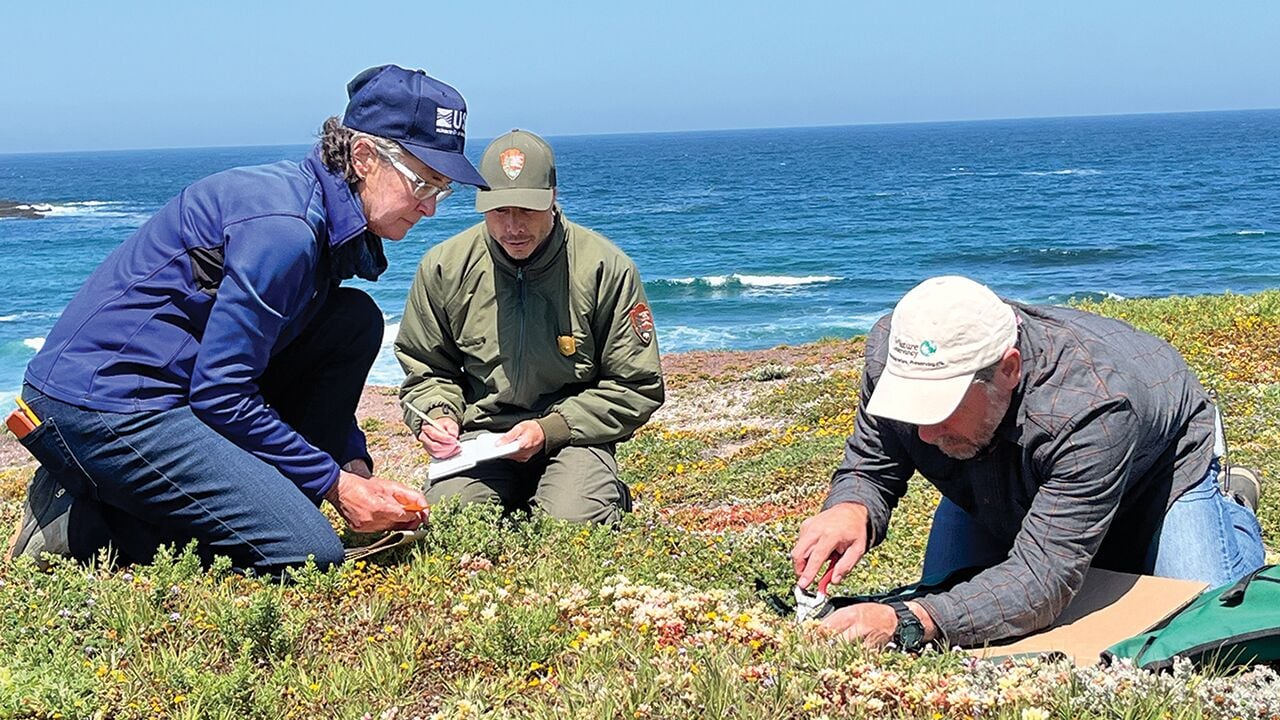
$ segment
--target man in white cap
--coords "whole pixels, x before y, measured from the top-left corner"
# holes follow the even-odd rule
[[[496,502],[511,510],[541,509],[555,517],[577,522],[615,523],[630,506],[629,491],[618,477],[613,448],[644,424],[665,398],[653,319],[636,265],[619,249],[601,235],[567,220],[556,202],[557,186],[554,156],[549,144],[533,133],[515,129],[490,143],[479,167],[491,189],[477,193],[476,208],[485,221],[434,247],[423,259],[411,289],[394,350],[407,376],[401,388],[406,420],[433,459],[446,459],[460,453],[459,442],[484,431],[502,433],[501,442],[520,445],[512,456],[483,462],[459,475],[439,478],[426,489],[429,502],[456,495],[463,502]]]
[[[1207,393],[1173,347],[1120,321],[1062,307],[1034,307],[1003,301],[985,286],[960,276],[930,278],[911,290],[869,333],[857,422],[821,513],[804,522],[792,554],[799,585],[806,588],[829,566],[818,585],[840,581],[871,547],[884,540],[891,513],[917,471],[944,495],[934,518],[924,560],[924,578],[936,579],[962,569],[978,569],[971,580],[906,603],[860,603],[831,612],[822,622],[847,638],[913,650],[934,639],[967,646],[1025,634],[1050,625],[1078,591],[1091,564],[1111,570],[1200,580],[1216,586],[1239,578],[1262,564],[1264,554],[1256,516],[1256,487],[1244,500],[1219,489],[1221,443],[1215,442],[1216,411]]]

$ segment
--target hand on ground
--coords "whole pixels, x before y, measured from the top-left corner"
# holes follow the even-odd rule
[[[838,634],[841,639],[861,642],[873,649],[883,648],[892,638],[897,625],[897,615],[891,606],[879,603],[859,603],[841,608],[828,615],[822,621],[823,630],[832,634]]]
[[[844,640],[859,641],[874,649],[882,648],[892,640],[898,624],[897,614],[890,605],[879,603],[859,603],[836,610],[821,621],[823,630],[832,634],[837,634]],[[933,641],[939,634],[936,625],[926,610],[915,601],[907,601],[906,606],[920,621],[924,632],[923,639],[927,641]]]

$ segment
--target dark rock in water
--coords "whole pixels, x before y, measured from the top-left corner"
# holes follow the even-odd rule
[[[0,200],[0,218],[16,218],[39,219],[52,212],[52,207],[46,204],[32,203],[19,203],[11,201]]]

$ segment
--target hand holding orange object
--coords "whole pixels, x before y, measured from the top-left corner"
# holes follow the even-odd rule
[[[326,497],[353,530],[364,533],[391,530],[414,530],[427,521],[426,509],[410,510],[409,505],[425,508],[426,501],[421,492],[406,487],[395,482],[373,477],[365,477],[353,472],[341,471],[337,481]]]

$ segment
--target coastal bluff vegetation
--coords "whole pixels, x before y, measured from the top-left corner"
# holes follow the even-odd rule
[[[150,566],[87,568],[59,561],[45,572],[26,559],[0,566],[0,717],[47,718],[565,718],[1019,718],[1280,718],[1280,675],[1265,665],[1237,675],[1204,674],[1185,665],[1159,676],[1126,666],[1077,668],[1061,660],[1024,658],[989,663],[954,651],[929,651],[917,658],[830,641],[769,610],[755,590],[757,583],[788,597],[793,576],[787,554],[800,522],[818,510],[854,419],[865,342],[857,337],[758,351],[693,352],[663,356],[669,401],[619,453],[619,465],[635,496],[635,509],[617,529],[573,526],[541,516],[505,521],[491,508],[434,507],[427,537],[414,546],[323,573],[307,567],[283,583],[238,575],[221,563],[204,570],[190,551],[163,552]],[[1083,302],[1080,307],[1129,322],[1173,342],[1217,398],[1225,413],[1231,461],[1258,467],[1265,478],[1260,514],[1270,562],[1276,562],[1280,512],[1275,485],[1280,478],[1280,290],[1256,294]],[[836,592],[868,593],[916,580],[937,492],[918,477],[895,514],[886,543],[870,553]],[[425,457],[402,424],[395,388],[369,386],[358,411],[380,475],[415,485],[425,476]],[[32,460],[10,435],[0,439],[0,521],[9,529],[18,519]],[[349,546],[374,539],[345,532]]]

